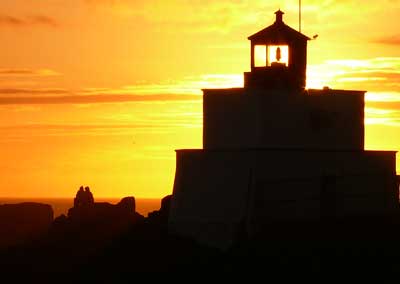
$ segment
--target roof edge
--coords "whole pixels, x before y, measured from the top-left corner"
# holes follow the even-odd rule
[[[268,26],[261,30],[247,37],[248,40],[252,40],[256,37],[261,35],[260,34],[264,32],[268,29],[270,29],[274,27],[281,26],[285,27],[285,28],[289,29],[290,32],[297,33],[297,37],[301,37],[306,40],[310,40],[312,39],[302,33],[285,24],[284,22],[278,23],[276,23],[276,22],[269,26]]]

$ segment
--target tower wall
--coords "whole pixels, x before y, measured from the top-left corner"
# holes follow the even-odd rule
[[[345,218],[391,216],[398,208],[398,191],[395,172],[395,151],[335,151],[241,150],[178,150],[175,180],[169,222],[170,230],[193,238],[202,243],[222,248],[228,248],[238,235],[244,224],[248,234],[252,235],[268,227],[268,223],[287,220],[296,221],[326,220],[324,218]]]
[[[204,90],[203,105],[203,143],[204,149],[252,149],[259,148],[282,149],[301,149],[360,150],[364,149],[364,92],[360,91],[326,90],[313,90],[306,94],[288,90],[244,89],[232,89]]]

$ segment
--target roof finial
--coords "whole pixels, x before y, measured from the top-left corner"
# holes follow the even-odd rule
[[[282,20],[284,12],[282,12],[279,8],[279,10],[275,12],[276,16],[276,21],[274,22],[278,23],[282,23],[284,21]]]

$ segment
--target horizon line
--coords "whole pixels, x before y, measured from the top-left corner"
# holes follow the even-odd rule
[[[69,197],[60,197],[62,196],[54,197],[47,197],[43,196],[37,197],[38,196],[33,197],[29,197],[23,196],[25,197],[9,196],[0,196],[0,200],[3,199],[71,199],[75,198],[75,196]],[[141,199],[161,199],[168,195],[165,195],[161,197],[137,197],[133,195],[128,195],[126,196],[118,197],[102,196],[94,197],[95,201],[97,200],[95,199],[118,199],[120,200],[126,197],[133,197],[136,199],[134,200]]]

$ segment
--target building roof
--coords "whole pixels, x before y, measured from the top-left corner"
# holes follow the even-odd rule
[[[273,24],[254,34],[247,38],[252,41],[275,42],[303,41],[311,40],[310,38],[303,34],[295,30],[284,23],[282,19],[283,12],[279,10],[275,12],[276,16],[276,20]]]

